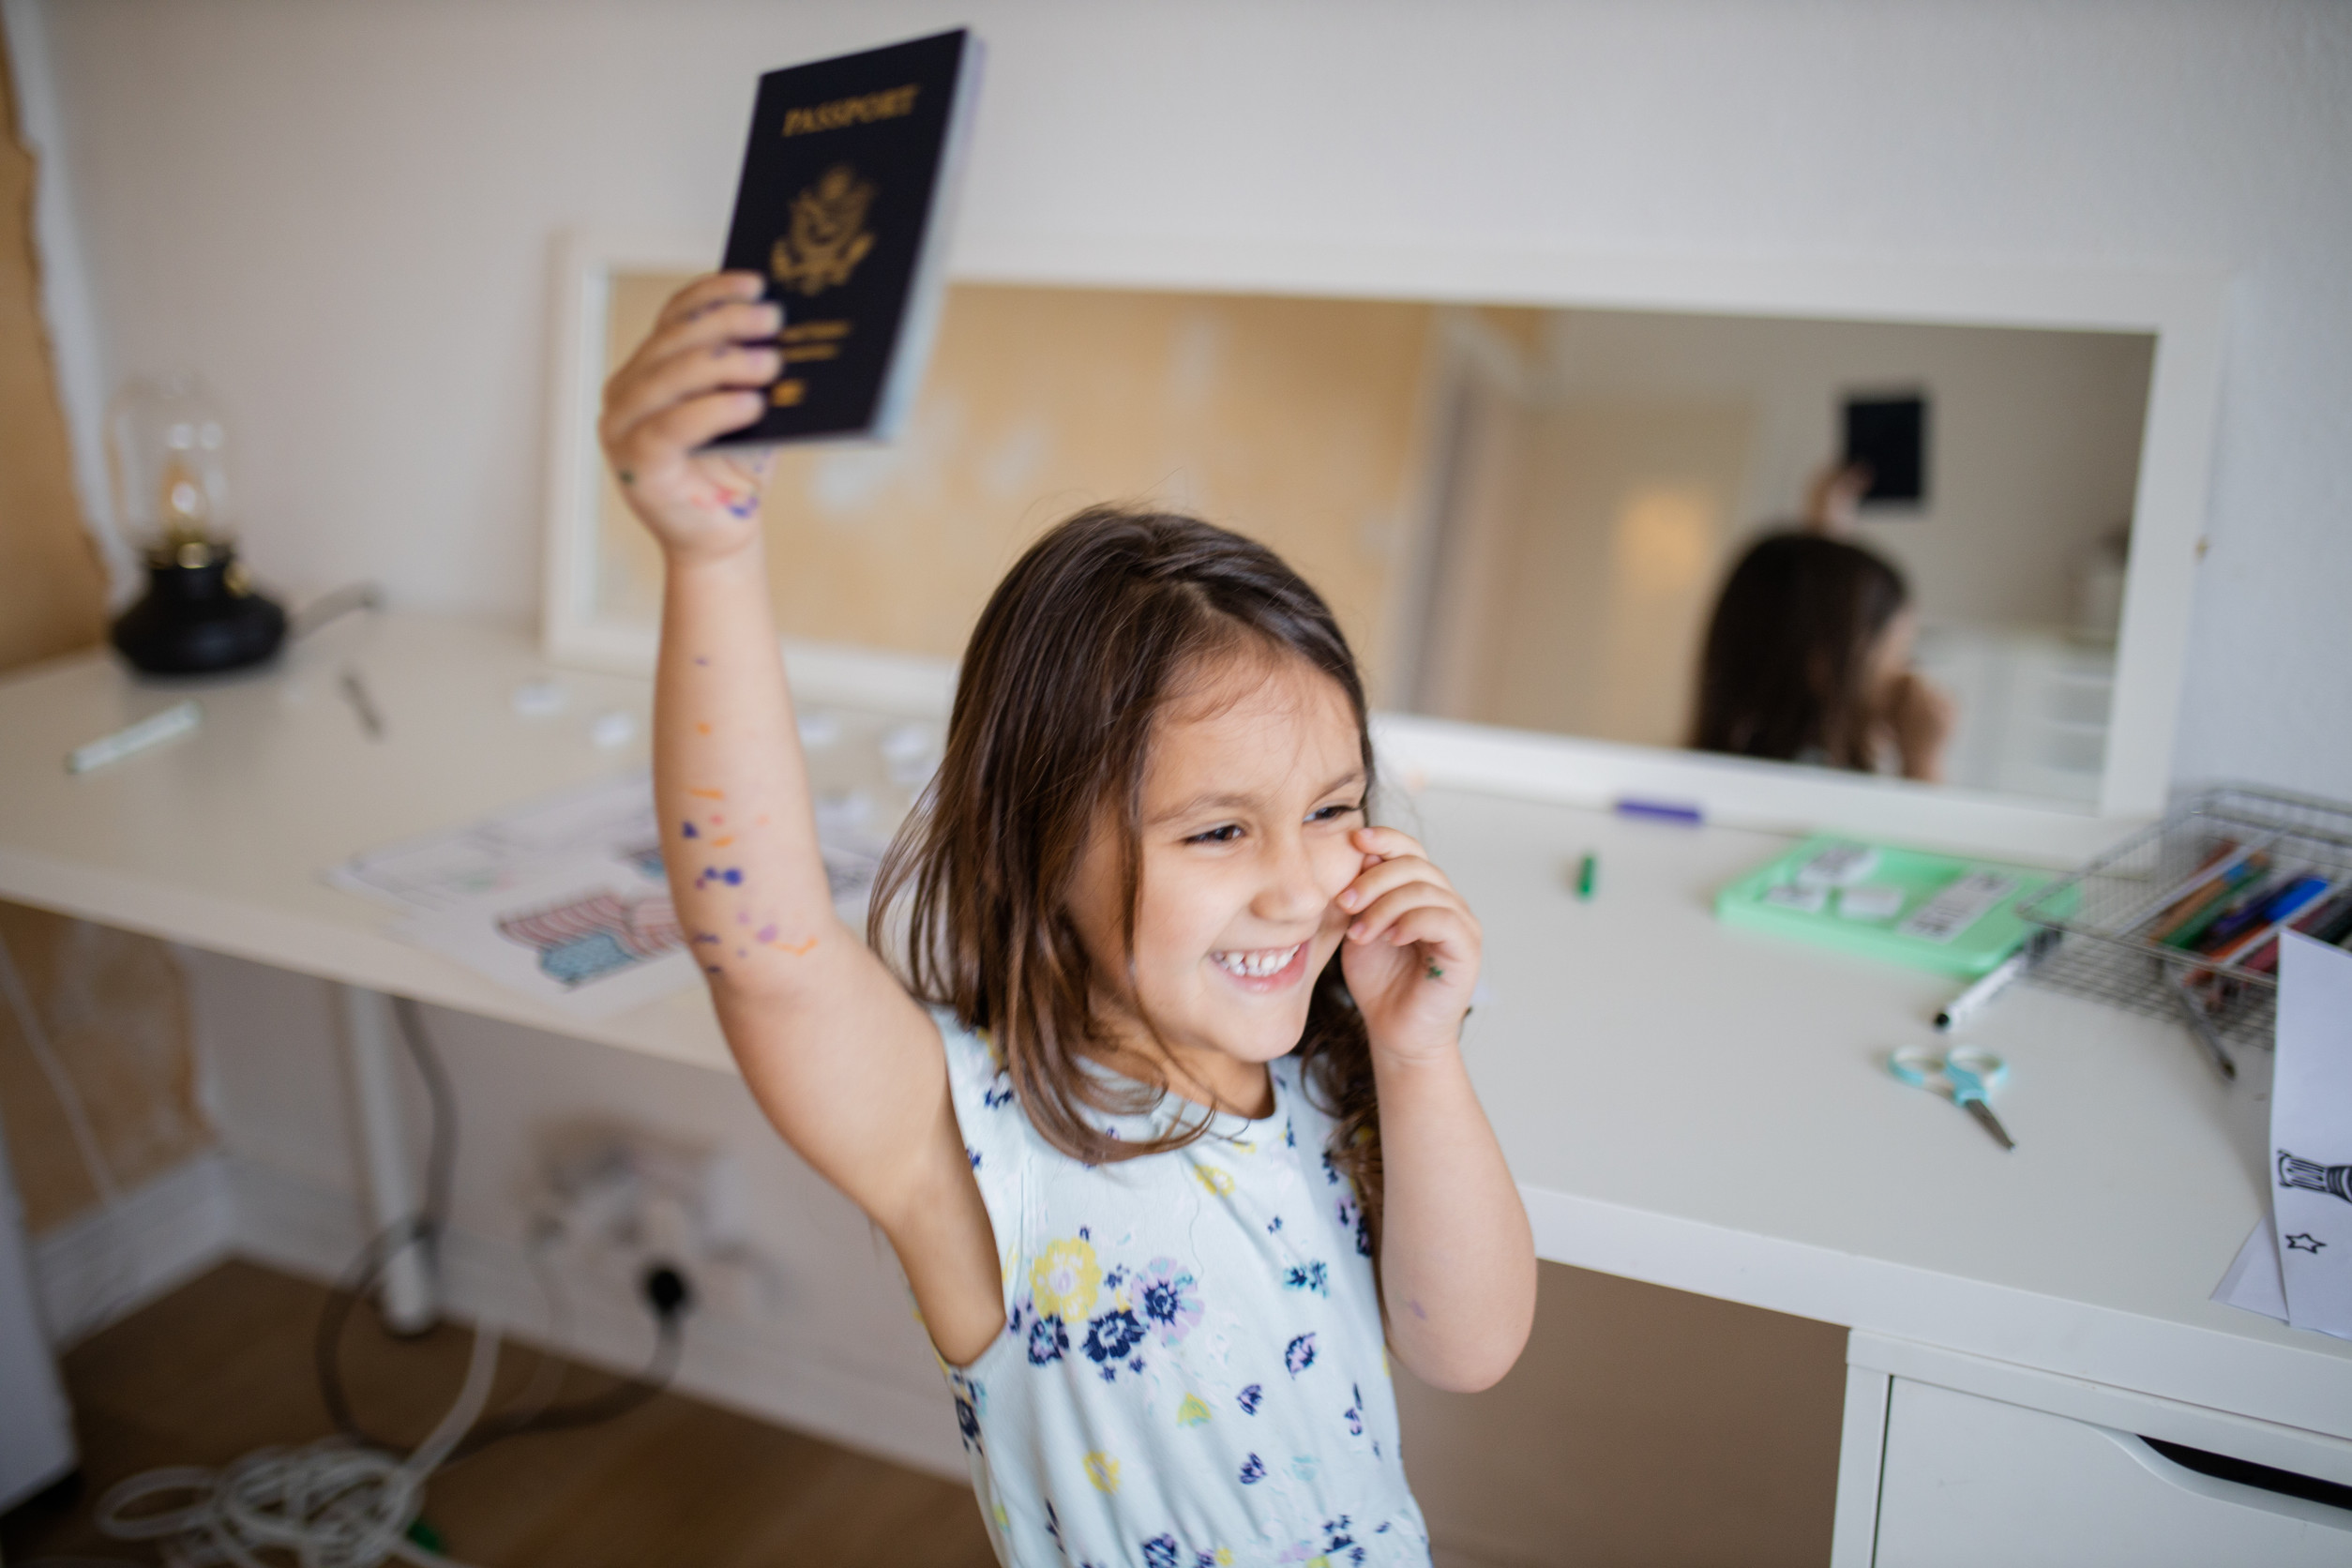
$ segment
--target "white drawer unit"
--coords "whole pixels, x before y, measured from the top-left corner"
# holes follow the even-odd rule
[[[1851,1349],[1833,1562],[1837,1568],[1936,1568],[1942,1564],[2091,1565],[2352,1565],[2352,1442],[1943,1350],[1856,1334]]]

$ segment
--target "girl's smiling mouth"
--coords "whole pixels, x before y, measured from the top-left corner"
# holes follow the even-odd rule
[[[1212,952],[1211,961],[1251,991],[1268,991],[1289,987],[1304,975],[1308,942],[1288,947]]]

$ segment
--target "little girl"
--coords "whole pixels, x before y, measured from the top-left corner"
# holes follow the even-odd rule
[[[1189,518],[1096,508],[1048,532],[995,590],[965,653],[941,770],[887,856],[866,945],[835,918],[771,612],[757,507],[764,460],[697,449],[759,416],[781,320],[753,274],[719,274],[683,290],[607,390],[601,437],[619,481],[668,563],[656,713],[656,788],[673,896],[746,1080],[783,1137],[887,1234],[947,1374],[985,1521],[1005,1564],[1427,1563],[1429,1546],[1401,1464],[1386,1350],[1440,1388],[1485,1388],[1515,1361],[1531,1322],[1535,1273],[1529,1223],[1463,1065],[1457,1039],[1481,961],[1478,922],[1412,838],[1366,821],[1374,765],[1351,652],[1322,601],[1269,550]]]

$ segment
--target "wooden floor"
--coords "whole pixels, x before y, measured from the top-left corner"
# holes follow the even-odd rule
[[[594,1429],[516,1437],[434,1473],[424,1514],[452,1556],[477,1568],[657,1568],[673,1563],[707,1568],[825,1564],[835,1568],[980,1568],[994,1561],[970,1489],[671,1394]],[[90,1519],[96,1499],[116,1481],[154,1466],[222,1464],[263,1445],[301,1443],[331,1430],[311,1370],[311,1339],[325,1293],[321,1288],[245,1263],[227,1263],[75,1348],[64,1360],[83,1455],[82,1485],[23,1505],[0,1520],[0,1559],[76,1558],[156,1562],[153,1551],[100,1536]],[[416,1341],[387,1338],[365,1310],[354,1316],[342,1363],[361,1418],[389,1440],[415,1442],[456,1397],[469,1352],[470,1334],[448,1326]],[[520,1391],[530,1379],[535,1354],[514,1347],[502,1357],[497,1400]],[[565,1386],[566,1400],[609,1384],[604,1375],[579,1369]]]

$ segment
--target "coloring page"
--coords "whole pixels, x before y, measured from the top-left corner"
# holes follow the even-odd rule
[[[501,984],[581,1017],[601,1017],[628,1009],[696,983],[700,976],[678,925],[657,861],[650,873],[590,851],[537,861],[532,874],[393,926],[392,934],[448,956]]]
[[[505,986],[582,1017],[606,1017],[696,984],[701,976],[674,918],[655,818],[650,770],[640,770],[505,809],[470,826],[360,855],[325,874],[333,884],[396,905],[411,916],[389,927],[391,934],[448,956]],[[820,797],[815,807],[822,857],[838,913],[853,927],[860,925],[884,843],[870,795],[848,792]]]
[[[2290,931],[2282,940],[2271,1126],[2272,1210],[2288,1319],[2292,1325],[2352,1339],[2352,954]]]

